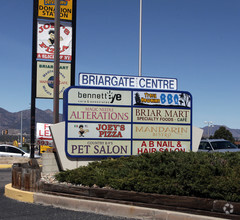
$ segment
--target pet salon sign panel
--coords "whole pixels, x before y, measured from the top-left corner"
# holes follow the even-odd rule
[[[66,154],[71,157],[111,157],[135,155],[143,153],[159,151],[191,151],[192,121],[191,108],[192,104],[191,95],[187,92],[173,91],[175,92],[149,90],[105,89],[100,89],[92,87],[69,87],[64,94],[64,115],[66,124],[65,133],[65,146]]]

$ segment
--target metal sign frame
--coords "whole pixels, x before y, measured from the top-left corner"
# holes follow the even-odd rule
[[[115,157],[135,155],[141,153],[167,150],[172,151],[192,151],[192,97],[189,92],[181,91],[149,90],[122,88],[102,88],[78,86],[76,87],[70,87],[64,92],[63,117],[65,121],[65,152],[68,157]],[[152,119],[154,114],[160,116],[165,114],[165,118]],[[137,112],[141,112],[143,118],[137,119]],[[116,114],[120,117],[120,121],[116,118]],[[162,136],[164,133],[169,136]],[[142,97],[142,94],[148,98]],[[70,141],[72,145],[70,149]],[[95,153],[91,152],[95,149]],[[73,150],[70,153],[69,149]]]

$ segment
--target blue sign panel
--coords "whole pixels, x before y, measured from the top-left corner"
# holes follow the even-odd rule
[[[65,132],[65,150],[68,157],[114,157],[135,155],[158,151],[190,151],[192,148],[192,97],[189,92],[156,90],[129,89],[111,88],[111,89],[91,87],[69,87],[64,94],[64,119],[66,123]]]

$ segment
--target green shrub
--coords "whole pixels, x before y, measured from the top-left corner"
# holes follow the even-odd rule
[[[67,182],[78,185],[91,186],[96,185],[100,187],[108,186],[114,189],[150,193],[156,193],[169,195],[192,196],[205,198],[222,199],[236,202],[240,202],[240,153],[220,153],[188,152],[156,152],[149,154],[142,154],[137,156],[123,157],[115,159],[110,158],[97,162],[92,162],[87,166],[62,172],[56,175],[56,179],[60,182]]]

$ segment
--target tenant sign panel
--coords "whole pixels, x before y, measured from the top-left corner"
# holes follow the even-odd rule
[[[39,17],[48,18],[54,18],[55,16],[55,0],[39,0],[38,3],[38,15]],[[72,20],[72,16],[73,4],[72,0],[60,0],[60,19],[68,20],[70,21]]]
[[[37,74],[36,97],[39,98],[53,98],[54,72],[54,64],[53,62],[49,62],[37,61]],[[63,98],[63,91],[71,85],[71,64],[69,63],[60,63],[59,72],[59,98]]]
[[[49,126],[52,124],[41,123],[37,123],[36,136],[36,144],[38,145],[53,146],[53,141],[50,131]]]
[[[111,88],[111,89],[81,86],[79,87],[71,87],[64,91],[64,105],[65,135],[65,150],[68,157],[114,157],[136,155],[143,153],[159,151],[190,151],[192,146],[192,98],[190,92],[138,89],[129,89]]]
[[[37,59],[42,59],[53,60],[54,58],[54,44],[55,38],[54,33],[55,35],[54,26],[54,21],[46,20],[38,20],[37,25]],[[69,61],[73,60],[72,59],[72,24],[69,22],[65,22],[61,21],[60,24],[60,47],[59,51],[60,55],[60,60]]]

